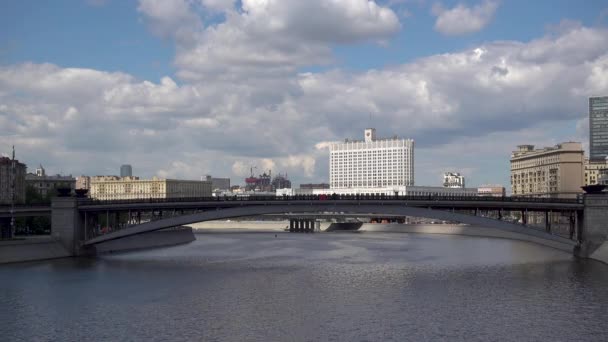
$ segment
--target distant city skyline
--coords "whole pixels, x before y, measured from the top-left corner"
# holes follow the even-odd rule
[[[242,184],[251,167],[289,174],[293,184],[329,182],[328,147],[331,142],[359,136],[364,127],[376,127],[379,135],[407,137],[416,140],[416,185],[441,185],[444,170],[461,172],[470,187],[490,183],[509,184],[509,155],[519,145],[551,146],[566,141],[580,141],[589,157],[589,97],[608,96],[608,4],[604,1],[439,1],[332,1],[313,0],[255,1],[118,0],[65,2],[15,1],[3,3],[0,13],[0,124],[0,153],[9,154],[11,145],[16,145],[19,160],[31,167],[42,164],[53,174],[113,175],[124,162],[137,166],[137,176],[195,179],[207,174],[231,178],[233,184]],[[309,13],[315,13],[315,21],[298,20]]]

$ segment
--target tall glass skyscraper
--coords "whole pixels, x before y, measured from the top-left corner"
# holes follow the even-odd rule
[[[593,97],[589,98],[589,110],[590,142],[590,160],[595,161],[603,161],[608,155],[608,96],[601,97]]]
[[[132,169],[131,165],[127,164],[123,165],[121,165],[120,172],[120,176],[123,177],[131,177],[132,175]]]

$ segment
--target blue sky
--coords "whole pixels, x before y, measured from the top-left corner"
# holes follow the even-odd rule
[[[322,146],[328,141],[359,137],[371,114],[379,135],[412,137],[417,141],[416,184],[438,185],[442,170],[463,171],[472,185],[490,182],[508,185],[508,153],[517,143],[552,144],[565,140],[586,141],[586,97],[607,94],[606,74],[608,2],[598,0],[572,1],[476,1],[379,0],[370,5],[364,0],[309,1],[207,0],[91,0],[27,1],[4,1],[0,6],[0,125],[0,152],[8,152],[8,145],[16,143],[28,165],[46,164],[48,169],[79,174],[108,174],[127,161],[143,176],[197,178],[206,173],[232,177],[237,184],[251,165],[289,173],[296,183],[327,181],[327,152]],[[475,155],[457,156],[463,149],[481,146]],[[41,151],[47,145],[57,146],[52,152]],[[60,132],[73,132],[68,138]]]
[[[1,64],[10,64],[28,61],[39,63],[52,63],[62,66],[88,68],[111,71],[121,71],[133,74],[140,78],[158,80],[160,77],[173,74],[171,63],[174,52],[172,43],[158,38],[150,34],[136,10],[137,1],[109,1],[103,5],[92,6],[85,1],[64,0],[56,1],[31,1],[27,0],[6,2],[2,5],[0,29],[0,40],[2,44],[0,58]]]
[[[67,67],[78,67],[102,70],[127,72],[141,79],[157,80],[166,75],[173,75],[172,61],[174,54],[174,46],[171,41],[153,36],[147,28],[134,0],[79,1],[75,0],[40,1],[24,0],[3,2],[0,14],[0,64],[10,64],[28,61],[39,63],[51,63]],[[433,28],[435,18],[431,13],[427,1],[412,1],[396,7],[396,12],[407,10],[409,15],[402,19],[403,28],[386,47],[380,47],[374,42],[345,46],[339,45],[333,46],[337,62],[329,67],[337,66],[344,69],[363,70],[405,63],[421,57],[463,49],[494,40],[510,40],[527,41],[541,36],[552,26],[564,19],[576,20],[586,26],[608,25],[608,2],[600,0],[587,0],[583,2],[574,0],[538,1],[510,0],[502,1],[494,19],[486,28],[473,34],[456,37],[447,37],[437,33]],[[443,1],[448,8],[460,3],[473,4],[477,1]]]

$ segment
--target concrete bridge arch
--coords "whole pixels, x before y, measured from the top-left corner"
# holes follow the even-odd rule
[[[512,223],[488,218],[441,210],[386,204],[338,204],[326,205],[304,204],[282,204],[243,206],[228,208],[223,208],[148,222],[103,235],[84,241],[84,245],[88,246],[126,237],[172,227],[186,225],[199,222],[268,214],[336,212],[363,214],[377,214],[422,217],[433,219],[458,222],[477,227],[482,227],[487,230],[484,236],[521,240],[555,248],[565,251],[572,252],[576,245],[574,241],[552,235],[543,231],[536,230]]]

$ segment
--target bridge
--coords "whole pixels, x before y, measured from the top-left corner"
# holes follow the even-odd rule
[[[588,195],[577,199],[525,198],[515,197],[467,197],[409,196],[317,196],[226,198],[188,198],[115,201],[100,201],[83,198],[55,197],[51,208],[21,208],[23,214],[40,215],[51,215],[53,235],[74,255],[85,253],[96,245],[104,242],[153,231],[204,221],[273,214],[306,215],[307,220],[312,215],[335,213],[345,215],[385,215],[393,217],[420,217],[490,228],[504,232],[509,238],[518,238],[561,249],[568,249],[585,257],[605,241],[607,229],[604,222],[608,222],[608,195]],[[0,208],[0,215],[6,215],[6,208]]]
[[[312,220],[333,215],[398,218],[417,217],[460,223],[497,230],[504,233],[503,237],[519,239],[574,252],[578,255],[587,256],[605,242],[608,234],[608,194],[586,194],[576,199],[504,197],[385,196],[366,195],[269,197],[219,197],[99,201],[85,198],[59,197],[54,199],[51,207],[29,206],[18,206],[12,209],[15,217],[36,216],[51,216],[53,235],[74,255],[85,253],[96,245],[104,242],[144,233],[203,221],[265,215],[286,215],[294,223],[308,223]],[[0,222],[11,216],[11,207],[0,207]]]

